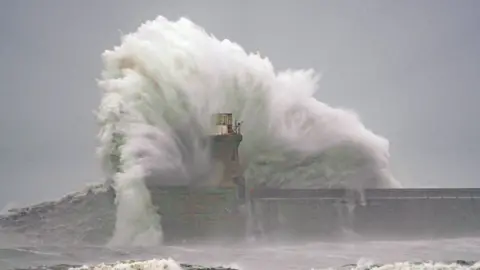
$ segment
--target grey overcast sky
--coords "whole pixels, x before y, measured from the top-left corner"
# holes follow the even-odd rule
[[[8,202],[31,203],[54,198],[83,187],[86,183],[98,181],[100,174],[94,154],[97,128],[93,113],[101,98],[95,82],[101,71],[100,54],[120,43],[120,34],[134,31],[142,22],[162,15],[174,20],[184,15],[220,38],[227,38],[239,43],[248,51],[258,51],[269,58],[277,69],[296,68],[313,68],[324,75],[317,98],[332,105],[351,108],[358,112],[368,128],[390,139],[394,175],[407,187],[480,187],[477,171],[480,166],[480,127],[478,102],[480,97],[480,1],[471,0],[333,1],[316,0],[286,1],[125,1],[113,0],[53,1],[3,0],[0,5],[0,208]]]

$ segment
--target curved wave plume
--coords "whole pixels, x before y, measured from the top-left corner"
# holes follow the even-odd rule
[[[112,240],[113,244],[160,243],[162,238],[159,217],[151,203],[147,185],[181,185],[196,184],[208,178],[212,165],[209,158],[208,144],[205,140],[211,129],[211,115],[220,112],[231,112],[242,124],[243,139],[239,149],[245,177],[250,184],[285,188],[320,188],[343,187],[359,189],[371,187],[400,187],[389,171],[388,140],[374,134],[363,125],[355,113],[342,109],[333,108],[315,98],[319,77],[311,70],[299,70],[275,71],[270,61],[257,54],[246,53],[239,45],[227,40],[219,40],[184,17],[173,23],[162,16],[141,25],[136,32],[123,36],[120,45],[103,53],[104,70],[99,84],[104,93],[98,114],[101,125],[99,154],[102,158],[105,172],[116,190],[117,210],[116,232]]]

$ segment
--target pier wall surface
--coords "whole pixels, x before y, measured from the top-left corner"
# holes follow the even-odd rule
[[[253,234],[258,237],[274,240],[288,239],[297,240],[306,239],[333,240],[347,236],[351,237],[379,239],[439,238],[480,236],[480,189],[370,189],[363,192],[335,189],[304,190],[268,189],[251,190],[248,195],[249,201],[239,198],[238,190],[234,188],[223,188],[195,189],[183,187],[162,187],[151,190],[153,202],[161,216],[162,227],[167,241],[191,241],[209,239],[230,239],[234,241]]]
[[[396,239],[413,238],[424,238],[480,236],[480,189],[372,189],[361,192],[342,190],[295,190],[263,189],[251,193],[258,222],[258,226],[263,231],[267,237],[287,237],[298,238],[305,237],[334,238],[346,236],[355,236],[361,238],[392,238]]]

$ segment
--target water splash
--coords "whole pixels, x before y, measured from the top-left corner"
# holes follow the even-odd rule
[[[238,45],[228,40],[218,40],[187,19],[171,22],[161,16],[141,25],[136,32],[122,37],[121,45],[103,53],[104,70],[99,85],[104,92],[98,115],[101,126],[99,153],[103,161],[106,176],[111,180],[116,191],[118,210],[116,232],[111,243],[122,244],[141,242],[143,238],[152,240],[152,244],[161,242],[161,228],[146,185],[159,184],[185,185],[207,179],[211,169],[207,143],[204,139],[211,129],[211,114],[230,111],[239,120],[243,121],[242,130],[245,138],[240,146],[241,161],[246,179],[252,185],[307,188],[346,187],[360,189],[367,187],[399,187],[388,168],[388,141],[365,128],[354,112],[333,108],[314,98],[319,78],[312,70],[305,70],[276,72],[269,60],[257,54],[248,54]]]
[[[154,270],[158,269],[171,270],[183,270],[182,266],[173,260],[174,259],[168,258],[170,259],[163,259],[159,260],[155,259],[144,261],[136,261],[118,262],[114,264],[107,264],[103,263],[95,266],[83,266],[75,268],[69,268],[75,270],[112,270],[120,269],[129,270]]]
[[[365,258],[361,258],[357,263],[358,264],[347,265],[340,268],[328,268],[324,270],[334,270],[332,269],[355,270],[412,270],[414,269],[423,270],[475,270],[480,269],[480,262],[470,261],[464,261],[460,260],[453,262],[435,262],[431,261],[427,262],[410,262],[410,261],[390,263],[386,264],[376,264],[371,260]]]

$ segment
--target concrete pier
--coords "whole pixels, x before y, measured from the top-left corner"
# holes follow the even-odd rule
[[[283,190],[265,189],[255,191],[251,194],[258,222],[262,225],[265,236],[271,238],[282,236],[303,237],[307,238],[316,237],[324,239],[336,238],[347,233],[361,238],[390,239],[452,237],[475,236],[480,236],[480,189],[372,189],[361,192],[353,192],[346,190]]]
[[[164,187],[152,191],[152,199],[162,215],[162,225],[166,236],[174,241],[193,239],[227,239],[237,241],[251,233],[267,240],[336,240],[346,236],[370,239],[412,239],[480,236],[480,189],[371,189],[361,193],[336,189],[302,190],[264,189],[250,191],[250,204],[239,198],[236,188],[193,189],[184,187],[170,188]],[[247,205],[252,207],[250,217],[246,209]],[[247,224],[255,224],[248,229]]]

